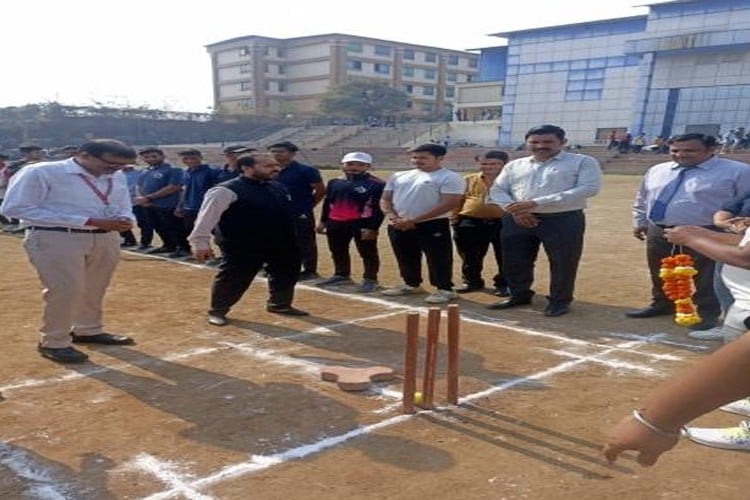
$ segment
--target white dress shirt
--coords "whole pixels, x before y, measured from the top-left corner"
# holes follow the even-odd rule
[[[504,208],[512,202],[523,201],[533,201],[538,205],[530,211],[534,213],[557,213],[585,209],[586,199],[597,194],[601,186],[601,169],[597,160],[589,156],[569,153],[564,151],[544,162],[537,161],[531,156],[514,160],[506,164],[490,190],[490,202],[499,205]]]
[[[20,219],[24,226],[62,227],[80,229],[93,229],[85,225],[87,220],[93,218],[118,219],[133,219],[132,207],[125,176],[122,172],[117,172],[113,175],[92,176],[73,159],[60,160],[62,161],[36,163],[23,168],[11,178],[0,211],[6,217]],[[82,177],[88,179],[104,196],[111,187],[105,203]]]

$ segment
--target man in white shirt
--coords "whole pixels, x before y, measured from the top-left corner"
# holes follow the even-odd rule
[[[507,279],[511,293],[510,299],[489,305],[490,309],[504,309],[531,303],[534,292],[531,288],[534,277],[533,271],[540,244],[544,247],[550,266],[549,302],[544,312],[546,316],[553,317],[567,314],[572,301],[578,265],[582,254],[585,220],[583,210],[586,206],[586,199],[599,193],[601,182],[601,169],[597,160],[589,156],[565,152],[566,137],[563,129],[554,125],[542,125],[531,129],[525,134],[526,147],[533,154],[507,163],[490,190],[491,202],[500,205],[506,212],[501,233],[501,245],[503,249],[503,274]]]
[[[413,169],[395,173],[387,181],[381,200],[381,207],[388,223],[388,234],[404,284],[384,291],[382,295],[393,296],[421,293],[421,266],[422,254],[426,257],[430,282],[437,290],[424,300],[429,303],[445,303],[458,297],[453,289],[452,276],[453,258],[449,216],[461,203],[465,189],[465,181],[461,176],[440,166],[447,151],[444,146],[430,143],[411,149]]]
[[[43,321],[38,349],[42,356],[61,363],[84,362],[88,356],[72,347],[72,343],[120,345],[133,344],[132,338],[102,332],[102,301],[119,260],[120,242],[119,232],[132,228],[132,207],[125,177],[117,171],[136,160],[136,151],[117,140],[99,139],[81,145],[75,157],[59,161],[47,162],[26,166],[12,177],[0,211],[5,216],[20,219],[27,232],[23,244],[43,286]]]

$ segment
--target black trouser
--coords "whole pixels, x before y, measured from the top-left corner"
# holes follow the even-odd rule
[[[502,253],[500,236],[502,225],[501,219],[485,219],[463,216],[459,216],[458,222],[453,226],[454,234],[454,239],[458,253],[462,261],[461,269],[463,282],[472,287],[484,287],[482,272],[485,257],[491,244],[497,267],[497,272],[494,276],[493,281],[495,289],[506,287],[507,283],[502,274]]]
[[[278,247],[270,249],[249,249],[231,248],[221,246],[223,256],[219,269],[213,281],[209,314],[226,315],[233,305],[237,303],[250,286],[254,278],[264,265],[268,275],[269,298],[267,305],[273,307],[282,307],[291,306],[294,295],[294,288],[297,281],[300,262],[299,253],[295,247],[291,248]]]
[[[536,214],[540,223],[534,228],[525,228],[518,225],[509,214],[504,217],[501,237],[503,252],[503,273],[508,282],[512,296],[523,300],[531,297],[534,293],[531,288],[534,278],[534,268],[540,244],[543,246],[549,260],[550,276],[549,303],[568,305],[572,301],[578,266],[582,252],[585,227],[585,217],[582,210],[549,214]]]
[[[416,287],[422,283],[422,253],[426,258],[430,283],[438,289],[443,290],[449,290],[453,289],[452,276],[453,256],[449,222],[447,218],[442,218],[422,222],[416,225],[416,229],[405,231],[396,230],[392,226],[388,226],[388,233],[392,248],[396,257],[401,277],[406,285]]]
[[[314,215],[310,213],[308,214],[300,215],[296,220],[297,229],[301,246],[302,258],[301,264],[302,272],[309,273],[317,273],[318,253],[316,241],[315,222]]]
[[[184,234],[186,238],[193,230],[198,213],[193,211],[189,211],[183,210],[181,220]]]
[[[715,262],[699,253],[687,247],[682,247],[680,251],[689,255],[694,259],[694,266],[698,273],[694,278],[695,287],[696,289],[693,300],[697,307],[699,315],[704,319],[713,320],[717,319],[721,313],[721,308],[713,287],[713,281]],[[652,282],[652,299],[654,305],[661,306],[673,307],[672,303],[665,295],[662,289],[663,282],[659,275],[661,264],[661,259],[678,252],[673,250],[674,246],[665,239],[663,233],[663,228],[653,225],[649,225],[646,240],[647,259]]]
[[[147,211],[145,207],[138,205],[133,205],[133,211],[137,225],[140,231],[140,244],[143,246],[151,246],[153,239],[153,229],[149,222]]]
[[[326,225],[326,234],[328,245],[334,264],[334,274],[338,276],[351,276],[351,260],[349,250],[350,243],[353,239],[363,263],[363,279],[376,281],[380,265],[380,261],[377,243],[377,239],[363,240],[361,224],[357,221],[347,222],[341,222],[329,221]]]
[[[177,249],[189,251],[190,247],[186,239],[187,235],[185,232],[181,219],[174,214],[175,208],[165,208],[153,206],[148,206],[146,210],[148,222],[162,240],[163,246],[171,250],[177,250]]]

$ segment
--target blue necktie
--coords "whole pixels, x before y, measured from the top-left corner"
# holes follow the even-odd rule
[[[650,210],[648,219],[655,223],[663,221],[664,219],[667,207],[675,195],[681,184],[685,174],[689,168],[684,167],[680,167],[678,175],[673,179],[662,189]]]

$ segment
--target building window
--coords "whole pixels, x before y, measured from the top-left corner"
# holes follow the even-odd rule
[[[252,90],[252,83],[249,81],[242,81],[244,82],[240,82],[240,90],[243,91],[248,91]]]
[[[459,64],[459,56],[457,55],[449,55],[447,60],[447,64],[450,65],[455,66]]]
[[[355,52],[360,53],[364,50],[363,49],[362,43],[354,42],[348,42],[347,45],[347,51],[350,52]]]
[[[478,59],[469,59],[468,64],[469,67],[472,68],[477,68],[478,66]]]
[[[250,56],[250,47],[246,46],[244,46],[239,49],[239,56],[242,57],[246,57]]]
[[[422,95],[429,96],[434,96],[435,91],[435,87],[433,86],[424,86],[422,89]]]
[[[404,49],[403,52],[403,58],[409,60],[414,60],[415,58],[415,54],[413,49]]]
[[[433,103],[422,103],[421,106],[422,111],[429,112],[433,112],[434,106],[433,108]]]
[[[407,84],[403,86],[404,91],[408,94],[412,94],[413,92],[413,85],[409,84]]]
[[[436,54],[432,52],[428,52],[426,53],[425,54],[425,61],[428,62],[436,62]]]
[[[455,96],[455,87],[451,86],[447,86],[446,88],[445,86],[445,97],[448,98],[454,98]]]
[[[423,69],[424,77],[426,79],[434,80],[436,77],[436,71],[432,69]]]
[[[455,72],[447,72],[446,75],[446,81],[451,82],[457,82],[457,73]]]
[[[280,81],[281,82],[277,82],[277,88],[279,92],[286,92],[287,88],[287,86],[286,82]]]
[[[347,63],[347,68],[348,70],[357,71],[361,71],[362,69],[362,63],[361,61],[353,60],[348,60]]]
[[[413,77],[414,75],[414,67],[408,66],[404,66],[402,69],[402,75],[406,77]]]
[[[374,65],[374,70],[376,73],[383,74],[390,74],[390,64],[376,63]]]
[[[243,64],[239,66],[239,72],[240,74],[244,74],[251,73],[252,71],[252,65],[250,64]]]
[[[466,77],[466,82],[473,82],[475,80],[475,76],[471,74],[467,74]]]
[[[252,106],[252,100],[250,99],[244,99],[239,102],[239,106],[243,108],[251,108]]]
[[[381,56],[391,56],[391,48],[387,46],[377,45],[375,47],[375,54]]]
[[[279,47],[279,48],[276,49],[277,55],[277,57],[282,58],[286,57],[286,52],[284,48]]]
[[[569,70],[566,86],[565,101],[600,100],[604,85],[604,69],[595,68],[597,69],[577,70]]]
[[[285,65],[279,64],[277,68],[278,74],[282,75],[286,73]]]

